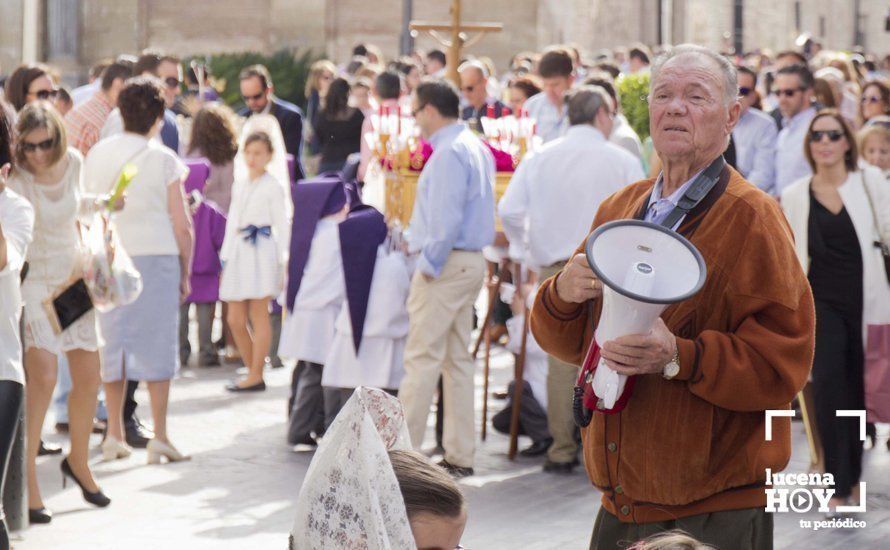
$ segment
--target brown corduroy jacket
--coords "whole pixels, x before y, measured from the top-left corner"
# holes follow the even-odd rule
[[[657,374],[639,376],[626,409],[617,414],[594,413],[592,423],[582,430],[585,465],[592,484],[603,492],[603,507],[623,522],[640,523],[663,521],[709,512],[765,506],[765,468],[781,472],[791,456],[790,418],[772,419],[772,441],[765,441],[765,409],[786,409],[808,378],[814,353],[815,311],[810,287],[795,255],[792,233],[777,203],[727,166],[710,194],[686,216],[678,231],[702,252],[708,270],[705,285],[692,299],[667,307],[661,317],[677,339],[681,371],[670,381]],[[544,350],[563,360],[580,366],[591,340],[601,311],[601,299],[575,305],[561,300],[552,286],[559,274],[541,284],[530,317],[531,330]],[[592,229],[614,219],[643,218],[655,180],[649,179],[629,185],[603,202],[596,215]]]

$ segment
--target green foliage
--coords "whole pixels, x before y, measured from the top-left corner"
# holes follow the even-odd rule
[[[649,136],[649,119],[648,100],[650,77],[649,72],[620,76],[616,83],[622,111],[630,125],[643,141]]]
[[[276,96],[304,108],[306,101],[304,90],[311,65],[320,58],[310,50],[299,52],[295,49],[282,49],[270,55],[253,52],[239,52],[218,54],[207,57],[197,56],[184,60],[186,70],[191,59],[206,61],[212,74],[212,81],[220,92],[223,101],[234,108],[241,108],[243,104],[240,93],[238,76],[242,69],[255,64],[265,65],[271,74]]]

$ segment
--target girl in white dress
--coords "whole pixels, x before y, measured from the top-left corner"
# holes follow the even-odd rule
[[[21,291],[25,302],[23,335],[25,351],[24,362],[27,379],[26,408],[29,514],[32,523],[48,523],[53,515],[44,506],[37,481],[35,465],[43,424],[56,382],[57,354],[66,353],[73,385],[68,398],[71,451],[61,465],[63,475],[70,477],[81,487],[85,500],[97,506],[107,506],[110,502],[97,485],[88,466],[88,444],[96,409],[100,380],[99,338],[95,311],[91,310],[59,334],[55,333],[44,309],[43,301],[78,278],[80,236],[77,217],[93,213],[100,205],[98,200],[85,194],[81,175],[83,160],[79,152],[67,146],[64,124],[50,103],[39,102],[25,107],[19,115],[17,126],[16,167],[9,182],[10,187],[30,201],[35,213],[34,237],[26,256],[29,268]]]
[[[263,369],[271,338],[269,311],[269,300],[281,294],[289,244],[289,205],[291,200],[285,191],[286,187],[267,171],[276,151],[272,138],[266,130],[253,130],[248,127],[244,129],[246,137],[236,162],[236,177],[223,246],[220,255],[223,265],[219,299],[228,303],[228,319],[236,344],[248,370],[246,377],[226,387],[228,391],[236,392],[264,390]],[[244,169],[238,169],[242,161]]]

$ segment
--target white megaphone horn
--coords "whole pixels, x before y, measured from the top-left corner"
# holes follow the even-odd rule
[[[595,333],[595,342],[599,348],[607,342],[623,336],[649,333],[658,317],[668,305],[687,300],[701,289],[706,279],[706,267],[701,253],[686,239],[677,233],[660,225],[638,220],[618,220],[601,225],[587,239],[585,249],[589,265],[603,284],[602,310]],[[625,390],[627,376],[619,374],[607,366],[604,359],[597,357],[596,368],[591,385],[597,399],[597,409],[613,409]]]

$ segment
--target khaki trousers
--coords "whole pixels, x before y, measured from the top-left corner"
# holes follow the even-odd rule
[[[469,342],[472,329],[473,307],[483,283],[485,262],[480,252],[452,251],[439,277],[427,283],[419,271],[413,277],[407,306],[410,322],[405,351],[405,375],[399,391],[414,448],[421,448],[427,427],[429,412],[440,373],[443,377],[444,411],[443,445],[446,460],[456,466],[472,468],[475,448],[474,363],[469,351]]]
[[[573,389],[579,373],[579,367],[562,361],[552,356],[548,356],[547,395],[547,410],[548,426],[553,442],[548,451],[548,460],[555,462],[572,462],[577,458],[578,444],[575,438],[575,426],[572,408],[573,394]],[[561,271],[566,262],[561,262],[552,266],[541,268],[540,277],[542,281]]]

